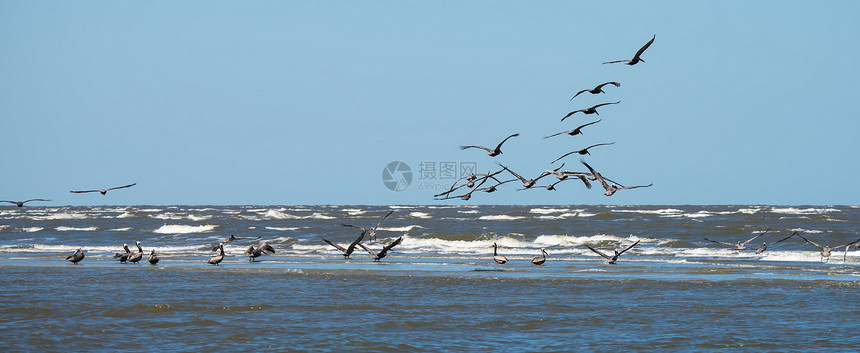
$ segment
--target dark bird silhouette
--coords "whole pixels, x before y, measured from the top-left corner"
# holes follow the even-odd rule
[[[127,185],[109,188],[105,189],[91,190],[73,191],[75,190],[69,192],[74,193],[85,193],[98,192],[102,194],[102,195],[106,195],[107,191],[125,188],[128,188],[136,185],[136,183],[135,183]]]
[[[128,244],[123,244],[123,248],[125,251],[125,253],[115,253],[112,258],[119,259],[117,260],[121,262],[119,263],[125,263],[128,259],[131,254],[131,252],[127,245]]]
[[[355,240],[346,248],[332,242],[324,238],[320,237],[323,241],[341,251],[345,259],[349,258],[352,253],[357,245],[362,241],[367,232],[367,228],[357,227],[362,229],[360,236]],[[344,225],[347,226],[349,225]]]
[[[544,248],[539,249],[541,250],[542,256],[538,257],[534,257],[531,261],[534,265],[542,265],[546,262],[548,255]]]
[[[142,259],[143,255],[143,250],[139,241],[136,241],[136,245],[138,249],[138,252],[133,253],[129,254],[127,261],[133,263],[137,264]]]
[[[255,237],[257,238],[249,237],[235,237],[237,236],[231,234],[231,236],[227,239],[220,243],[214,247],[213,247],[212,251],[217,251],[221,243],[222,244],[227,244],[237,240],[256,240],[261,238],[261,236]]]
[[[249,262],[255,261],[255,258],[259,257],[265,254],[275,254],[275,249],[266,243],[264,242],[256,248],[252,245],[248,247],[244,253],[244,255],[249,257]]]
[[[581,129],[587,126],[598,123],[598,122],[602,121],[602,119],[598,119],[600,120],[581,125],[578,127],[572,130],[564,131],[551,135],[544,137],[544,139],[548,139],[548,138],[563,134],[567,134],[571,136],[579,135],[583,134],[582,133]]]
[[[584,89],[576,93],[570,100],[571,101],[577,96],[583,93],[587,92],[593,94],[605,93],[602,88],[605,86],[610,84],[615,86],[616,87],[620,87],[621,85],[620,83],[611,81],[599,85],[592,89]]]
[[[649,41],[642,47],[638,50],[632,59],[628,60],[620,60],[605,62],[602,64],[621,63],[625,63],[628,65],[634,65],[640,62],[640,61],[645,62],[641,57],[642,53],[655,41],[656,35],[654,35],[650,41]]]
[[[220,251],[220,253],[209,258],[207,262],[207,263],[215,265],[219,265],[219,264],[223,259],[225,254],[224,253],[223,243],[220,243],[218,247]]]
[[[746,247],[746,245],[765,234],[769,231],[769,227],[763,232],[758,234],[751,238],[743,242],[739,241],[733,244],[733,243],[719,241],[711,240],[707,238],[703,238],[707,241],[732,247],[735,250],[754,250],[757,248],[750,248]]]
[[[390,211],[384,216],[380,219],[376,225],[368,229],[366,228],[348,224],[341,224],[344,226],[362,229],[363,232],[367,230],[368,241],[372,241],[376,240],[376,233],[378,228],[384,220],[394,212],[394,210]]]
[[[454,182],[449,190],[438,194],[434,195],[434,197],[438,197],[450,194],[454,191],[464,187],[471,188],[475,187],[475,184],[479,181],[481,186],[488,179],[492,179],[499,183],[499,180],[494,177],[505,170],[503,169],[497,172],[485,174],[477,174],[473,173],[465,177],[462,177]],[[466,179],[467,183],[456,186],[459,181]]]
[[[499,164],[505,170],[506,170],[523,183],[523,187],[526,188],[530,188],[535,185],[535,182],[544,177],[551,174],[545,172],[536,178],[532,179],[526,179],[508,168],[503,165]]]
[[[555,163],[563,158],[572,154],[577,154],[584,155],[588,154],[590,155],[589,149],[599,146],[611,145],[615,143],[614,142],[610,143],[605,143],[595,144],[582,149],[570,152],[565,154],[550,163]]]
[[[155,265],[160,261],[160,259],[157,254],[156,255],[154,248],[151,252],[149,257],[148,260],[150,264]]]
[[[1,201],[0,202],[5,202],[9,203],[14,204],[18,207],[23,207],[25,203],[33,201],[40,201],[45,202],[50,201],[52,200],[44,199],[29,199],[31,200],[19,201],[9,201],[5,200]]]
[[[504,256],[498,255],[497,250],[498,245],[494,242],[493,244],[494,250],[493,260],[497,263],[500,264],[504,264],[508,261],[506,257]]]
[[[826,258],[828,261],[832,251],[846,246],[846,252],[847,248],[854,245],[860,243],[860,239],[845,244],[834,246],[823,246],[811,241],[799,234],[796,234],[803,239],[808,243],[814,246],[820,250],[821,260],[826,262]]]
[[[590,250],[594,252],[608,260],[608,264],[615,264],[619,256],[625,252],[629,250],[638,244],[641,240],[637,240],[636,242],[623,250],[619,252],[618,250],[614,250],[614,255],[610,256],[596,249],[595,249],[588,245],[586,245]]]
[[[394,247],[398,245],[402,242],[402,237],[399,237],[398,239],[382,248],[378,253],[373,250],[368,248],[362,244],[358,244],[373,257],[374,261],[378,262],[379,261],[386,256],[388,251],[389,251]]]
[[[486,147],[480,146],[474,145],[476,146],[460,146],[461,150],[469,148],[477,148],[482,149],[488,152],[490,157],[498,156],[496,155],[502,154],[501,147],[509,138],[519,136],[519,135],[520,134],[516,133],[507,137],[501,142],[497,145],[495,149],[491,149]]]
[[[767,251],[768,247],[779,243],[784,241],[798,234],[799,233],[795,232],[790,235],[775,242],[769,243],[766,242],[762,244],[762,245],[755,249],[755,254],[757,255],[763,253],[766,249]]]
[[[74,254],[67,257],[66,260],[72,262],[73,264],[77,264],[84,259],[85,255],[83,251],[79,248],[78,248]]]
[[[589,108],[581,109],[570,112],[561,119],[561,121],[562,121],[576,113],[581,112],[585,114],[595,114],[599,115],[599,114],[596,109],[602,106],[616,104],[620,103],[620,101],[616,101],[618,102],[603,103],[593,106]]]
[[[609,180],[605,178],[598,172],[597,172],[592,168],[587,163],[582,160],[579,161],[586,166],[594,177],[597,179],[605,190],[604,195],[608,197],[613,195],[616,192],[622,190],[639,188],[644,187],[649,187],[653,185],[653,184],[635,186],[625,187],[627,186],[618,187],[617,182],[610,185],[605,181]]]

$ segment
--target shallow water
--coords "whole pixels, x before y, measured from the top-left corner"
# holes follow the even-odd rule
[[[151,348],[175,351],[210,349],[301,351],[341,351],[345,350],[420,351],[504,349],[509,351],[634,350],[819,350],[826,347],[849,352],[857,346],[848,338],[858,331],[856,298],[860,287],[860,253],[838,251],[825,263],[817,250],[795,236],[760,255],[727,249],[702,238],[733,242],[749,238],[769,227],[771,231],[757,240],[772,242],[796,230],[820,244],[840,244],[860,238],[860,211],[854,207],[691,206],[655,207],[581,206],[383,207],[359,206],[287,206],[177,207],[139,206],[0,209],[0,328],[4,333],[0,346],[3,351],[54,351],[71,347],[95,351]],[[320,240],[321,236],[341,244],[351,242],[359,233],[339,223],[373,226],[391,208],[396,212],[382,224],[378,241],[364,243],[377,249],[403,235],[403,243],[377,264],[358,249],[348,261]],[[260,241],[236,241],[225,246],[227,257],[219,267],[205,264],[215,244],[231,235],[260,238],[276,248],[277,253],[249,263],[243,248]],[[158,265],[117,263],[110,255],[139,240],[147,253],[154,247],[162,259]],[[612,266],[583,246],[587,244],[608,251],[641,241]],[[77,266],[62,260],[80,246],[88,256]],[[544,246],[550,255],[545,266],[533,266],[529,261]],[[493,241],[510,261],[502,266],[491,261]]]

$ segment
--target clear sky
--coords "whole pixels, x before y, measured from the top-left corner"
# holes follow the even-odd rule
[[[50,198],[44,205],[143,204],[785,204],[859,204],[860,140],[859,2],[853,1],[214,1],[0,1],[0,200]],[[434,201],[428,188],[451,184],[437,172],[445,161],[495,171],[497,161],[528,177],[536,176],[562,154],[602,141],[616,144],[593,149],[587,161],[606,176],[626,185],[655,184],[652,188],[620,191],[610,198],[573,182],[559,184],[556,192],[536,190],[517,191],[513,182],[493,194],[475,193],[470,201]],[[403,161],[413,170],[413,182],[405,191],[390,191],[382,181],[384,167],[393,161]],[[503,154],[493,159],[480,149],[459,150],[464,143],[493,146],[512,133],[522,134],[503,145]],[[636,66],[600,64],[605,61],[628,59],[655,34],[657,38]],[[559,122],[568,111],[615,100],[622,103],[601,108],[599,116],[578,114]],[[577,136],[541,137],[597,119],[604,119]],[[111,187],[137,182],[137,187],[101,194],[70,194],[69,190]],[[608,81],[622,82],[599,95],[584,94],[569,102],[575,92]],[[586,171],[572,155],[563,169]]]

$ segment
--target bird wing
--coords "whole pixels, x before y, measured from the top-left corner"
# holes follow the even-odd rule
[[[349,245],[349,246],[346,250],[346,252],[351,253],[354,249],[356,245],[360,244],[360,243],[363,239],[366,233],[366,230],[363,230],[359,237]]]
[[[577,110],[570,112],[561,119],[561,121],[565,120],[565,119],[574,114],[578,112],[583,112],[586,110],[584,109],[579,109],[581,110]]]
[[[612,61],[604,62],[601,64],[606,64],[619,63],[623,62],[628,63],[632,61],[630,60],[615,60],[617,61]]]
[[[580,126],[573,130],[574,131],[576,131],[582,129],[582,128],[590,125],[595,124],[601,121],[602,121],[602,119],[598,119],[600,120],[584,124]]]
[[[635,189],[636,188],[649,187],[653,186],[653,183],[649,183],[651,184],[645,185],[632,186],[626,187],[622,187],[617,190]]]
[[[613,102],[603,103],[593,106],[592,109],[595,109],[599,107],[607,105],[616,104],[620,103],[620,101],[616,101],[618,102]]]
[[[324,238],[320,237],[323,241],[334,247],[343,252],[346,252],[347,250],[347,249]]]
[[[523,182],[527,182],[529,180],[527,180],[518,174],[504,166],[505,165],[498,164],[501,166],[510,173]]]
[[[573,101],[571,100],[574,99],[574,98],[582,93],[589,91],[589,89],[585,89],[583,90],[582,90],[576,93],[569,101]]]
[[[489,148],[483,146],[479,146],[475,145],[476,146],[460,146],[461,151],[462,150],[470,148],[477,148],[482,149],[488,152],[492,152],[493,150]]]
[[[615,86],[616,87],[620,87],[621,84],[617,82],[611,81],[609,82],[608,82],[601,84],[596,87],[596,89],[599,89],[605,86],[606,85],[611,84]]]
[[[31,199],[21,202],[24,203],[25,203],[33,201],[51,201],[47,199],[43,199],[39,198],[37,199]]]
[[[554,163],[569,155],[576,153],[578,153],[582,150],[577,150],[565,154],[551,162],[552,163]]]
[[[74,190],[69,192],[74,193],[85,193],[96,192],[100,192],[100,190],[84,190],[76,191]]]
[[[832,247],[833,249],[837,249],[843,247],[848,247],[857,244],[859,241],[860,243],[860,239],[857,239],[857,240],[844,244]]]
[[[584,150],[587,150],[594,147],[607,145],[611,145],[615,143],[616,142],[611,142],[613,143],[601,143],[592,145],[585,148]]]
[[[771,246],[784,241],[794,236],[795,235],[797,235],[797,232],[795,232],[790,235],[777,241],[772,243],[768,243],[767,246]]]
[[[765,231],[741,243],[741,246],[745,246],[744,247],[749,243],[753,241],[759,237],[765,234],[769,231],[769,228]]]
[[[373,250],[368,248],[362,244],[358,244],[358,245],[370,254],[375,257],[378,257],[378,253]]]
[[[634,60],[639,58],[642,53],[653,43],[656,37],[656,35],[654,35],[650,41],[649,41],[642,47],[637,51],[634,57]]]
[[[381,220],[377,223],[378,224],[371,229],[377,229],[386,218],[391,215],[394,211],[392,210],[380,219]]]
[[[569,131],[564,131],[547,136],[543,137],[543,139],[548,139],[548,138],[563,134],[569,133],[575,130],[567,130]]]
[[[381,253],[385,253],[394,247],[398,245],[402,242],[402,237],[399,237],[398,239],[391,243],[387,245],[382,249]]]
[[[507,137],[501,142],[497,145],[496,150],[499,150],[501,148],[502,144],[504,144],[509,138],[519,136],[518,132]]]
[[[342,223],[342,226],[356,228],[361,229],[363,233],[364,232],[368,229],[367,228],[353,225]]]
[[[587,248],[601,256],[607,259],[607,260],[611,260],[612,258],[612,257],[598,250],[593,248],[588,245],[586,245]]]
[[[618,255],[620,255],[629,250],[635,246],[638,245],[641,240],[642,239],[638,240],[633,244],[621,251],[620,251]]]
[[[709,238],[703,238],[707,241],[715,243],[729,246],[734,247],[737,245],[735,244],[734,244],[726,242],[717,241],[708,239]]]
[[[803,239],[808,243],[822,250],[823,250],[824,247],[814,242],[813,242],[799,234],[796,235],[800,236]]]
[[[271,246],[266,243],[263,243],[258,246],[258,250],[260,250],[264,252],[267,252],[271,254],[275,254],[275,249]]]
[[[600,173],[597,172],[589,165],[583,160],[580,160],[581,163],[584,164],[600,183],[604,189],[609,190],[610,188]]]
[[[131,187],[136,185],[136,183],[131,184],[122,186],[121,186],[105,189],[108,190],[113,190],[118,189]]]

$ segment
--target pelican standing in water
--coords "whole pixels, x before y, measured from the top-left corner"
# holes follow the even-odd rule
[[[264,242],[256,248],[252,245],[244,252],[244,255],[249,257],[249,262],[255,261],[255,257],[256,258],[265,254],[275,254],[275,249],[266,243]]]
[[[541,250],[542,256],[538,257],[534,257],[531,261],[534,265],[542,265],[546,262],[548,255],[544,248],[539,249]]]
[[[132,184],[104,189],[85,190],[77,191],[69,191],[72,193],[85,193],[98,192],[102,194],[102,195],[106,195],[107,191],[125,188],[128,188],[136,185],[136,183]]]
[[[638,50],[632,59],[628,60],[620,60],[605,62],[602,64],[620,63],[624,63],[627,65],[634,65],[640,62],[645,62],[641,57],[642,53],[655,41],[656,35],[654,35],[650,41],[649,41],[642,47]]]
[[[207,263],[215,265],[219,265],[219,264],[223,259],[225,254],[224,253],[223,243],[219,243],[218,250],[219,248],[220,252],[218,255],[213,256],[208,259]]]
[[[112,258],[119,259],[117,260],[121,262],[119,263],[125,263],[128,259],[131,254],[131,252],[127,245],[128,244],[123,244],[123,248],[125,251],[125,253],[115,253]]]
[[[614,250],[614,255],[610,256],[588,245],[586,245],[587,248],[608,260],[608,264],[615,264],[619,256],[625,252],[629,250],[638,244],[641,240],[637,240],[636,242],[623,250],[619,252],[618,250]]]
[[[138,249],[138,252],[130,254],[127,260],[129,262],[137,264],[142,259],[143,255],[143,250],[139,241],[135,241],[136,245]]]
[[[398,239],[382,248],[378,253],[373,250],[366,247],[362,244],[357,244],[370,254],[373,258],[375,262],[378,262],[388,254],[386,253],[394,247],[398,245],[402,242],[402,237],[399,237]]]
[[[157,254],[156,254],[154,249],[152,249],[148,261],[150,264],[155,265],[160,261],[160,259]]]
[[[494,250],[493,260],[497,263],[500,264],[504,264],[508,261],[506,257],[501,255],[498,255],[497,250],[498,245],[494,242],[493,244]]]
[[[494,157],[498,155],[502,154],[501,148],[502,144],[506,142],[509,138],[519,136],[519,135],[520,134],[516,133],[507,137],[501,142],[497,145],[495,149],[491,149],[487,147],[474,145],[472,146],[460,146],[460,149],[463,150],[469,148],[475,148],[482,149],[488,152],[490,157]]]
[[[746,245],[765,234],[769,231],[769,227],[765,231],[743,242],[739,241],[734,244],[727,242],[718,241],[707,239],[709,238],[703,238],[707,241],[728,246],[733,247],[734,250],[755,250],[752,248],[747,248]],[[768,243],[765,243],[764,248],[766,249]],[[764,252],[764,249],[760,251]],[[758,254],[759,252],[755,252]],[[775,244],[777,243],[772,243]]]
[[[860,239],[845,244],[834,246],[823,246],[811,241],[799,234],[796,234],[803,239],[808,243],[816,247],[820,250],[821,258],[822,261],[826,262],[828,261],[832,251],[844,247],[848,247],[853,246],[860,243]]]
[[[25,203],[33,201],[37,201],[46,202],[51,200],[45,199],[28,199],[30,200],[20,201],[10,201],[6,200],[0,201],[1,202],[5,202],[9,203],[14,204],[18,207],[23,207]]]
[[[348,259],[354,250],[357,245],[362,241],[367,232],[366,228],[362,228],[361,227],[362,231],[359,237],[355,240],[346,248],[332,242],[324,238],[320,237],[323,241],[341,251],[344,259]]]
[[[77,264],[84,259],[85,255],[83,251],[79,248],[78,248],[74,254],[67,257],[66,260],[72,262],[73,264]]]

